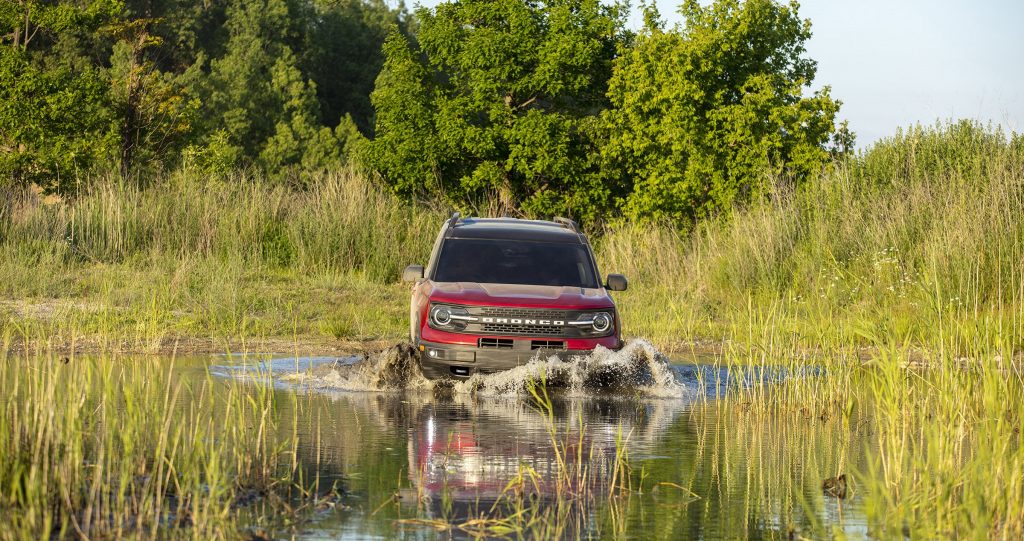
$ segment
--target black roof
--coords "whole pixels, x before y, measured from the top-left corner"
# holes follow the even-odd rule
[[[457,222],[454,227],[448,229],[447,234],[448,238],[530,240],[548,242],[561,242],[581,244],[585,241],[581,234],[576,231],[571,225],[546,221],[532,220],[523,220],[512,218],[465,218]]]

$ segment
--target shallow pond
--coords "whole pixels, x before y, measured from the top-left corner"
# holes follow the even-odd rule
[[[730,391],[747,384],[705,357],[664,361],[636,385],[600,390],[582,384],[596,372],[557,375],[551,366],[481,377],[476,382],[440,390],[428,382],[405,378],[392,390],[379,390],[372,381],[385,367],[357,357],[309,358],[270,354],[177,360],[183,378],[250,378],[273,382],[279,430],[296,435],[304,482],[336,487],[343,495],[338,502],[311,513],[285,535],[308,539],[351,538],[466,538],[481,534],[537,537],[671,539],[865,537],[867,533],[856,489],[843,501],[823,493],[822,480],[853,470],[864,471],[862,436],[857,422],[797,415],[775,416],[754,413]],[[564,388],[539,405],[524,382],[540,375],[563,380]],[[753,373],[785,378],[769,369]]]

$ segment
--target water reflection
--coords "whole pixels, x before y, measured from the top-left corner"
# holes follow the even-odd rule
[[[435,531],[398,522],[406,518],[439,519],[455,524],[488,511],[506,488],[526,470],[539,474],[533,488],[541,505],[555,505],[559,472],[586,472],[595,498],[585,517],[558,532],[561,536],[680,539],[821,537],[841,533],[855,538],[865,534],[857,497],[843,503],[821,495],[821,480],[842,471],[866,470],[857,428],[861,423],[787,415],[772,417],[754,414],[728,398],[729,380],[726,370],[706,365],[673,366],[676,379],[692,390],[679,399],[642,399],[631,396],[555,398],[550,417],[523,398],[456,396],[441,400],[428,393],[352,393],[286,383],[276,387],[280,431],[298,434],[297,454],[307,480],[318,476],[324,486],[336,483],[344,490],[346,507],[319,514],[300,535],[307,538],[447,538],[468,535],[458,530]],[[625,440],[631,469],[628,481],[633,489],[627,496],[607,497],[617,452]],[[265,363],[270,371],[290,366],[286,360]]]
[[[446,490],[454,500],[491,501],[497,499],[505,488],[527,468],[540,475],[539,481],[531,486],[545,496],[553,496],[558,475],[586,471],[594,489],[605,490],[617,447],[628,442],[635,453],[654,448],[658,438],[686,405],[681,401],[662,401],[640,404],[619,400],[556,400],[550,417],[525,401],[505,399],[458,403],[425,403],[416,405],[407,438],[410,480],[417,488],[435,496]]]

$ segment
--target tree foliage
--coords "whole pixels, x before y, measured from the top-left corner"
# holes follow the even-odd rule
[[[211,118],[221,124],[230,142],[240,150],[235,155],[251,157],[268,170],[278,172],[300,165],[323,167],[338,156],[329,129],[319,124],[319,105],[316,100],[315,85],[303,76],[297,65],[297,58],[288,42],[296,39],[289,24],[294,17],[286,0],[233,0],[229,5],[226,25],[229,35],[224,55],[212,61],[209,96]]]
[[[363,133],[372,134],[374,113],[369,97],[384,61],[382,46],[390,28],[396,28],[403,33],[407,33],[404,8],[391,9],[384,0],[314,0],[310,7],[310,21],[306,34],[304,50],[300,63],[304,72],[316,85],[316,91],[319,98],[323,123],[329,126],[339,126],[347,115]]]
[[[453,0],[409,13],[382,0],[8,0],[0,3],[0,175],[4,182],[35,183],[50,191],[70,191],[94,171],[114,171],[141,184],[162,168],[191,167],[216,175],[241,167],[258,169],[271,178],[302,182],[308,173],[355,161],[375,172],[389,189],[408,198],[436,197],[472,211],[540,216],[563,214],[591,224],[620,216],[687,223],[762,197],[769,182],[781,174],[802,183],[854,145],[851,132],[834,121],[840,104],[826,88],[810,93],[816,69],[804,48],[811,26],[797,14],[797,5],[765,0],[684,1],[684,25],[666,29],[653,9],[645,11],[646,28],[638,36],[624,29],[626,5],[592,0]]]
[[[90,61],[89,49],[103,25],[115,18],[119,8],[118,3],[101,0],[82,3],[56,3],[21,0],[0,4],[0,174],[5,180],[23,183],[34,182],[51,189],[74,182],[77,173],[105,159],[115,144],[105,72]],[[62,50],[61,56],[41,54],[48,49]]]
[[[47,69],[33,65],[24,52],[5,48],[0,54],[0,173],[9,181],[24,183],[33,182],[51,189],[74,182],[77,173],[104,159],[114,142],[106,100],[106,86],[97,70],[76,70],[69,66],[57,66]]]
[[[152,172],[152,167],[166,161],[182,147],[196,120],[200,101],[190,91],[182,77],[160,71],[153,60],[145,55],[147,49],[160,45],[163,39],[150,33],[151,19],[131,19],[118,22],[108,28],[119,40],[112,47],[109,75],[109,96],[118,134],[118,160],[122,177],[141,176]]]
[[[663,30],[655,13],[649,13],[648,26],[632,47],[617,59],[608,92],[613,106],[603,115],[611,134],[603,152],[615,181],[627,186],[628,195],[619,202],[627,217],[685,221],[726,211],[763,193],[771,174],[786,174],[800,181],[812,177],[830,160],[828,145],[836,131],[834,120],[841,102],[831,98],[828,86],[808,96],[804,91],[814,79],[817,64],[805,56],[805,42],[811,37],[810,22],[799,18],[795,1],[785,6],[769,0],[719,0],[707,6],[688,0],[681,7],[686,22],[682,28]]]
[[[598,168],[600,113],[607,105],[607,83],[616,49],[625,43],[628,35],[622,31],[623,13],[616,7],[607,7],[594,0],[551,0],[542,2],[462,0],[439,5],[434,11],[419,9],[416,42],[394,32],[384,46],[385,62],[372,97],[376,113],[376,136],[368,151],[371,163],[396,192],[407,195],[440,193],[452,201],[472,205],[484,200],[498,200],[504,211],[520,209],[529,214],[565,213],[592,217],[610,200]]]
[[[376,113],[376,134],[366,158],[396,192],[404,195],[441,194],[454,203],[478,207],[478,200],[500,201],[502,207],[533,215],[569,214],[590,222],[617,210],[631,218],[690,222],[762,196],[771,176],[786,175],[799,181],[812,177],[834,157],[852,147],[852,134],[834,124],[840,102],[831,98],[829,88],[809,93],[817,66],[804,52],[811,24],[798,16],[796,3],[785,5],[769,0],[719,0],[705,7],[693,0],[683,3],[684,26],[666,30],[653,9],[646,11],[647,26],[638,38],[623,30],[621,10],[586,1],[458,0],[417,12],[418,31],[413,39],[395,32],[384,46],[385,63],[372,98]]]
[[[382,61],[380,49],[388,25],[404,25],[404,8],[390,9],[383,0],[213,0],[197,3],[184,0],[8,0],[0,3],[0,174],[5,182],[35,183],[51,191],[70,191],[94,171],[112,170],[141,183],[159,169],[192,163],[212,172],[243,166],[256,167],[277,178],[295,178],[297,172],[336,166],[342,162],[348,141],[359,139],[357,124],[369,135],[373,120],[368,97]]]

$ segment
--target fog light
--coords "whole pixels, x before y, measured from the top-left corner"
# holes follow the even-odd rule
[[[431,357],[435,358],[438,357],[438,351],[432,349],[431,351],[430,349],[428,355]]]

